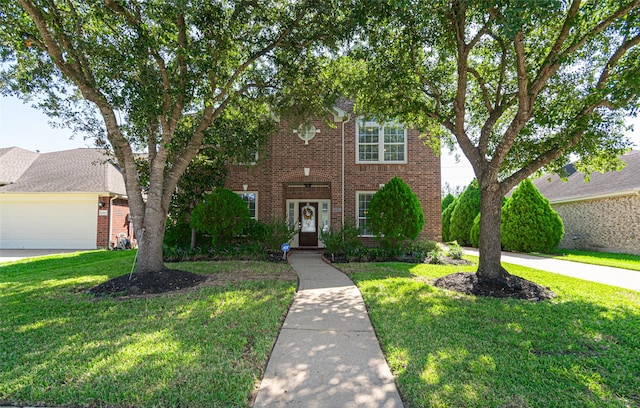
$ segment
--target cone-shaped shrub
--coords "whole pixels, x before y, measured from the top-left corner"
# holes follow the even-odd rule
[[[449,193],[443,198],[442,203],[442,211],[444,211],[454,200],[455,202],[455,197],[450,193]]]
[[[556,211],[552,209],[547,199],[543,197],[529,179],[525,179],[514,192],[502,209],[501,226],[501,235],[502,245],[505,250],[524,252],[550,252],[558,245],[564,234],[564,229],[562,220]]]
[[[212,235],[212,244],[217,245],[229,243],[233,237],[241,233],[250,220],[250,214],[246,203],[237,194],[230,190],[222,188],[217,188],[203,198],[203,201],[195,207],[191,214],[191,226],[197,230]]]
[[[481,215],[479,213],[474,220],[474,221],[470,230],[469,241],[470,241],[470,245],[475,248],[479,248],[480,223],[480,219]]]
[[[372,231],[384,246],[394,248],[407,239],[412,240],[416,238],[424,226],[424,215],[419,200],[406,183],[398,177],[394,177],[373,195],[369,204],[367,219]]]
[[[470,245],[469,234],[475,218],[480,213],[480,192],[477,180],[475,178],[461,195],[457,198],[457,204],[451,215],[448,241],[456,241],[462,246]]]
[[[442,215],[442,241],[447,242],[451,241],[450,236],[450,225],[451,215],[453,211],[457,205],[458,200],[457,198],[452,202],[443,210]]]

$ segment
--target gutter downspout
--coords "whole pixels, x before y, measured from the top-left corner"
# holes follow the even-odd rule
[[[342,200],[341,207],[341,228],[344,228],[345,218],[345,124],[351,120],[351,115],[349,112],[347,115],[347,121],[343,120],[342,125],[342,138],[341,142],[342,152],[341,177],[342,178],[341,183],[342,192],[341,193]]]

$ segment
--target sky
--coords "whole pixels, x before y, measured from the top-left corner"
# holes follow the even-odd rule
[[[87,147],[93,147],[91,140],[84,140],[82,136],[73,136],[71,130],[51,127],[47,116],[16,98],[0,96],[0,148],[15,146],[34,151],[48,152]],[[460,160],[456,160],[456,154],[449,154],[445,152],[441,157],[442,186],[448,183],[452,188],[458,186],[465,187],[473,180],[474,174],[470,164],[461,152],[456,152]],[[634,149],[640,149],[640,117],[637,117],[629,122],[636,129],[628,134],[635,143]]]

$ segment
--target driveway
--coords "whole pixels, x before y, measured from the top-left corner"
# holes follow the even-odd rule
[[[506,252],[502,252],[502,262],[520,265],[563,275],[604,284],[640,291],[640,271],[636,271],[618,268],[604,266],[600,266],[531,255]],[[464,248],[464,252],[468,254],[478,256],[478,250],[473,248]]]
[[[0,264],[14,261],[22,259],[55,254],[78,252],[84,250],[60,249],[0,249]]]

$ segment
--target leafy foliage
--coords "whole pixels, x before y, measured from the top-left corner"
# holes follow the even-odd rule
[[[450,227],[450,233],[448,241],[456,241],[461,245],[470,245],[469,234],[475,218],[480,213],[480,192],[477,180],[474,179],[460,196],[457,201],[457,205],[451,214]]]
[[[360,232],[355,220],[351,219],[345,221],[344,225],[338,230],[331,226],[328,231],[321,231],[320,238],[324,242],[325,252],[331,254],[332,258],[335,258],[335,255],[343,255],[349,258],[362,250],[364,246],[359,238]]]
[[[398,177],[394,177],[374,194],[370,202],[367,216],[371,229],[384,247],[395,248],[403,241],[415,239],[424,226],[424,215],[418,198],[404,181]]]
[[[223,188],[218,188],[205,196],[202,202],[195,207],[191,215],[191,226],[199,231],[206,232],[212,236],[213,245],[228,244],[233,237],[241,233],[250,219],[250,214],[246,204],[237,194],[230,190]]]
[[[455,209],[458,203],[457,197],[453,202],[448,205],[446,209],[442,213],[442,241],[447,242],[451,240],[450,227],[451,215]]]
[[[500,199],[521,181],[538,170],[557,170],[567,163],[571,154],[577,154],[589,170],[617,168],[617,158],[631,143],[622,133],[624,115],[638,111],[640,100],[640,51],[639,3],[634,0],[604,0],[595,2],[529,1],[508,2],[415,0],[368,3],[369,11],[361,41],[344,62],[345,80],[355,97],[357,108],[375,115],[390,116],[420,128],[431,141],[440,140],[445,144],[457,143],[472,165],[486,206],[480,242],[482,248],[478,271],[481,279],[499,280],[507,274],[500,264],[500,242],[495,237],[499,224]],[[466,232],[463,237],[449,236],[461,243],[469,241]],[[476,214],[470,214],[467,223],[471,224]]]
[[[115,1],[89,2],[79,0],[36,2],[26,0],[21,2],[2,1],[0,12],[0,85],[2,94],[12,94],[33,102],[45,112],[95,139],[115,156],[124,176],[134,227],[138,234],[146,230],[139,242],[137,272],[141,274],[162,270],[162,244],[169,205],[180,179],[192,160],[203,148],[212,147],[204,156],[221,163],[225,158],[248,154],[256,149],[255,131],[242,138],[243,124],[250,130],[255,121],[273,121],[273,110],[300,115],[317,112],[336,95],[321,83],[326,77],[318,75],[330,54],[353,29],[350,8],[337,1],[306,1],[276,0],[248,5],[245,1],[208,2],[151,0],[142,2]]]
[[[501,224],[501,234],[502,244],[505,250],[524,252],[539,252],[550,253],[560,242],[564,234],[564,229],[562,220],[556,211],[552,209],[547,199],[543,197],[529,179],[525,179],[514,192],[503,208]]]
[[[455,202],[455,198],[452,193],[448,193],[442,200],[442,211],[444,211],[454,200]]]

